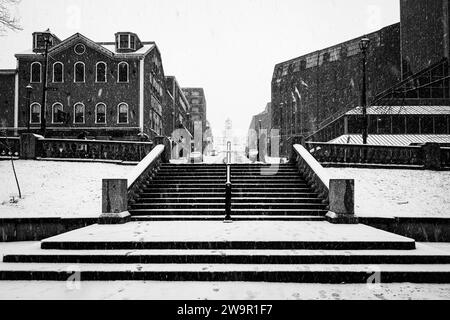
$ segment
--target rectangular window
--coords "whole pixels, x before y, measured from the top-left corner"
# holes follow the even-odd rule
[[[125,49],[129,48],[129,36],[127,35],[120,35],[120,41],[119,46],[120,44],[119,48]]]
[[[84,105],[82,104],[76,104],[74,108],[74,123],[84,123],[85,116],[84,112],[85,113]]]
[[[52,118],[52,122],[56,124],[59,123],[63,123],[64,121],[64,115],[63,108],[62,104],[56,103],[58,104],[53,105],[53,111]]]
[[[103,104],[98,104],[96,108],[96,123],[101,124],[105,124],[106,122],[106,106]]]

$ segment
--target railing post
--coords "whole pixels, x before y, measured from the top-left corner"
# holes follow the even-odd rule
[[[440,170],[441,168],[441,154],[440,147],[438,143],[425,143],[422,147],[422,162],[424,166],[425,169],[434,170]]]
[[[19,155],[20,159],[36,159],[37,156],[38,158],[39,152],[38,143],[38,139],[43,137],[35,134],[29,133],[25,133],[20,135],[20,150]]]
[[[305,140],[306,139],[302,136],[295,136],[291,138],[289,146],[289,159],[288,159],[290,163],[295,163],[297,158],[297,155],[294,149],[294,145],[297,144],[299,144],[303,146],[304,147],[306,147]]]
[[[122,224],[130,221],[131,216],[128,210],[128,200],[127,187],[128,179],[102,179],[102,214],[100,215],[98,223],[101,224]]]
[[[169,163],[171,158],[172,152],[171,148],[171,144],[168,138],[164,136],[158,136],[154,138],[155,147],[157,145],[164,145],[164,150],[161,156],[161,159],[163,163]]]
[[[336,224],[354,224],[358,223],[358,219],[355,217],[354,204],[354,179],[329,179],[329,191],[328,195],[329,201],[329,211],[326,216],[327,221]]]

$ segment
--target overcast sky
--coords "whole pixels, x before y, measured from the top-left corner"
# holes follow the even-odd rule
[[[270,83],[275,64],[370,32],[399,21],[399,0],[126,0],[23,0],[16,10],[24,30],[19,32],[10,32],[0,39],[0,68],[15,68],[15,53],[30,49],[32,42],[31,33],[49,28],[60,38],[65,39],[78,31],[95,41],[114,41],[114,33],[118,31],[133,31],[144,41],[155,41],[161,51],[165,75],[175,75],[182,87],[204,87],[208,106],[208,117],[216,135],[220,135],[227,117],[231,118],[235,129],[246,130],[250,124],[251,116],[263,110],[271,98]]]

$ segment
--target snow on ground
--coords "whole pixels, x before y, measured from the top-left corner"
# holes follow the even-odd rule
[[[47,161],[17,160],[15,164],[16,170],[22,193],[22,199],[18,199],[18,192],[10,161],[0,161],[0,217],[93,217],[101,214],[101,198],[102,178],[108,178],[125,177],[132,167],[114,164]],[[14,204],[10,201],[13,196],[18,202]]]
[[[0,281],[0,300],[30,299],[35,300],[116,300],[128,299],[135,300],[286,300],[409,300],[450,300],[450,284],[419,284],[405,283],[372,285],[362,284],[314,284],[243,282],[184,282],[126,281],[94,282],[90,281],[74,283],[70,282],[40,281]]]
[[[355,207],[356,215],[360,216],[381,217],[446,217],[450,218],[450,172],[446,171],[441,172],[424,170],[371,169],[343,168],[326,168],[326,170],[332,177],[339,178],[351,178],[355,179]]]

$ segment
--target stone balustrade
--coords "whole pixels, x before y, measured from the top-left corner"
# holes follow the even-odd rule
[[[38,145],[37,150],[37,156],[43,158],[60,158],[110,160],[134,161],[138,162],[145,158],[148,153],[152,150],[153,143],[147,142],[110,141],[96,140],[59,139],[42,138],[37,141]]]
[[[18,157],[20,153],[20,138],[18,137],[0,137],[0,156],[3,157],[8,157],[12,156],[14,157]]]
[[[332,179],[318,161],[300,144],[295,144],[293,147],[296,157],[295,162],[303,176],[316,193],[327,203],[329,212],[326,217],[329,222],[336,223],[341,223],[346,224],[353,223],[357,223],[357,219],[354,215],[354,179]]]
[[[155,175],[161,163],[167,161],[164,157],[165,145],[159,144],[136,166],[134,167],[126,178],[113,178],[103,179],[102,184],[102,214],[99,219],[99,224],[110,224],[125,223],[130,220],[130,215],[128,211],[128,206],[135,201],[136,197],[141,191],[146,182]]]
[[[368,145],[346,144],[323,143],[313,142],[307,142],[306,145],[308,149],[311,153],[319,162],[323,163],[327,162],[332,163],[355,163],[362,164],[366,163],[373,164],[391,164],[414,165],[422,165],[422,148],[419,146],[388,146]]]

